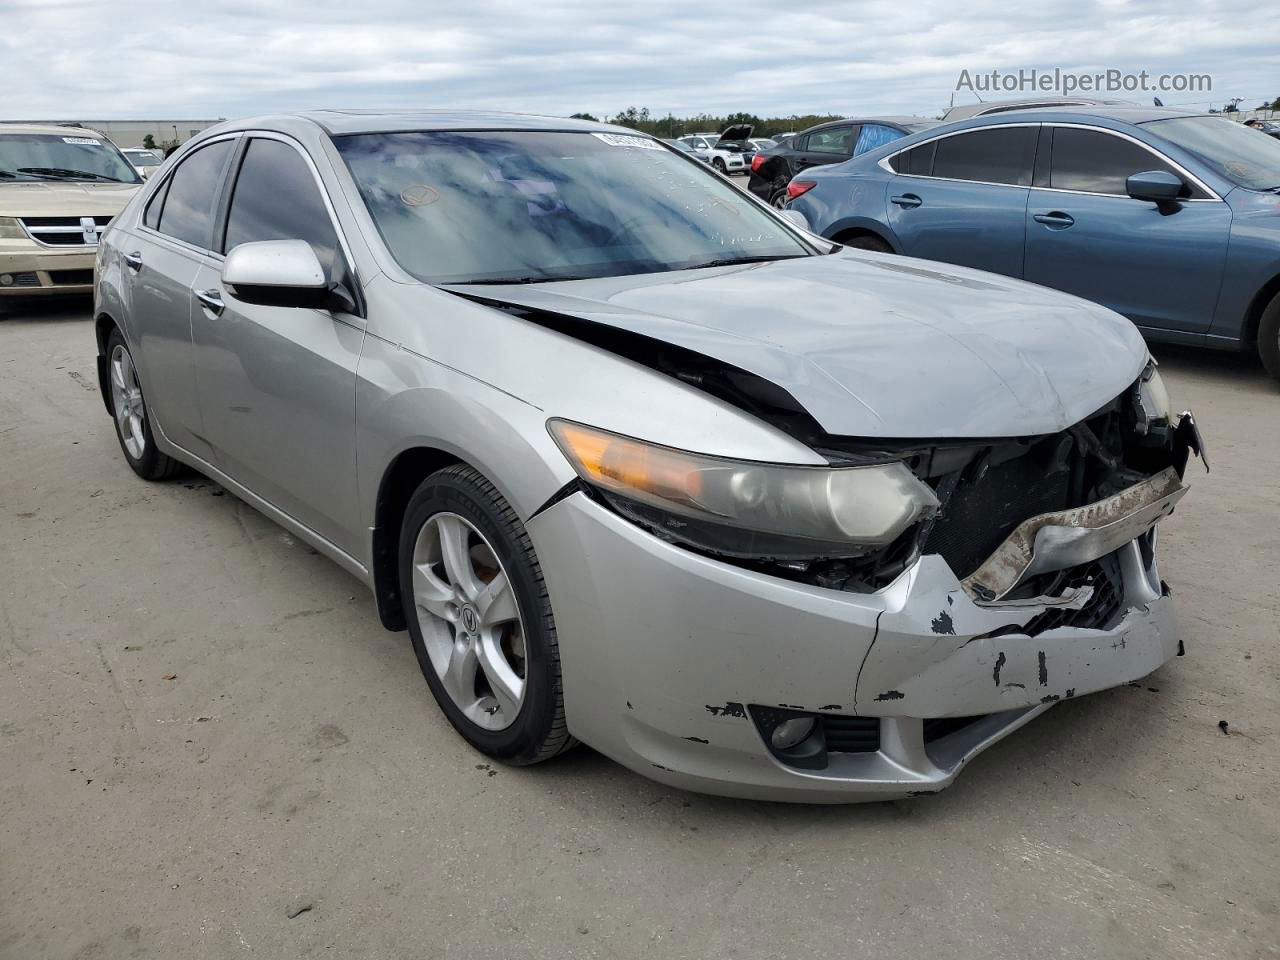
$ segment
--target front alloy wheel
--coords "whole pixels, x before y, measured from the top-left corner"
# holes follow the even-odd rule
[[[470,522],[455,513],[441,512],[428,519],[419,532],[413,554],[413,598],[427,654],[446,693],[466,718],[486,730],[504,730],[514,721],[524,700],[526,661],[525,632],[509,578],[489,541]]]
[[[425,478],[407,503],[401,530],[399,553],[399,585],[405,617],[419,665],[442,712],[458,732],[479,751],[508,763],[527,764],[547,759],[575,744],[566,724],[555,622],[537,555],[520,518],[488,479],[469,466],[459,464],[438,471]]]

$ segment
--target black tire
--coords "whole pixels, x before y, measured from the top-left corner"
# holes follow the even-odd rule
[[[784,209],[786,205],[786,187],[785,185],[780,188],[775,188],[771,194],[769,200],[769,205],[776,209]]]
[[[875,236],[863,234],[840,241],[844,246],[860,249],[870,250],[885,253],[893,253],[892,248],[882,240]]]
[[[1280,380],[1280,294],[1277,294],[1266,307],[1261,317],[1258,332],[1257,349],[1264,367],[1273,378]]]
[[[125,438],[121,418],[115,414],[115,394],[109,383],[108,389],[112,397],[113,409],[112,421],[121,450],[128,464],[139,477],[149,481],[161,481],[170,479],[183,469],[183,464],[160,451],[156,445],[151,427],[151,418],[139,385],[138,390],[143,413],[141,424],[142,449],[137,457],[131,452]],[[111,376],[111,362],[118,349],[128,355],[130,365],[132,365],[132,356],[128,346],[118,328],[113,328],[107,340],[106,349],[108,360],[108,376]]]
[[[400,589],[412,644],[427,683],[446,718],[472,746],[489,757],[512,764],[526,765],[546,760],[577,744],[567,731],[563,699],[560,663],[554,617],[536,553],[521,520],[495,487],[475,469],[459,464],[433,473],[420,484],[408,503],[401,530],[399,552]],[[512,584],[524,627],[526,692],[515,720],[503,730],[487,730],[470,721],[445,690],[427,651],[414,599],[412,572],[414,549],[420,530],[432,516],[441,513],[456,513],[476,528],[489,542]]]
[[[724,175],[727,175],[727,167],[725,161],[721,158],[717,157],[712,159],[713,165],[718,172]]]

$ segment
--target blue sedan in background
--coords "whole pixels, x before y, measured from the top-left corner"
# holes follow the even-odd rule
[[[1151,339],[1239,350],[1256,348],[1269,372],[1280,379],[1280,142],[1221,117],[1154,108],[1092,107],[1003,113],[933,128],[840,164],[809,171],[789,183],[790,209],[801,212],[814,232],[848,245],[974,267],[1048,286],[1101,303],[1130,318]]]

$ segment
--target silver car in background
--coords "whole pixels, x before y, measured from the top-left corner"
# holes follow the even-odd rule
[[[326,554],[372,589],[383,625],[408,632],[427,681],[445,716],[478,751],[512,764],[545,760],[581,740],[640,773],[684,788],[754,798],[830,802],[890,798],[945,788],[972,756],[1057,702],[1147,675],[1181,650],[1171,601],[1155,567],[1155,525],[1187,491],[1180,477],[1199,439],[1190,415],[1175,415],[1140,336],[1126,319],[1080,300],[999,276],[832,246],[659,141],[602,124],[516,115],[326,111],[221,124],[193,139],[114,221],[99,247],[95,312],[102,391],[130,467],[152,481],[191,465]]]

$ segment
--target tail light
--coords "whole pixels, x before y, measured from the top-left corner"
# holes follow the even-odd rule
[[[758,153],[751,159],[751,172],[758,172],[764,161],[764,157]]]
[[[793,180],[787,186],[786,190],[788,202],[794,200],[816,186],[816,181],[807,181]]]

